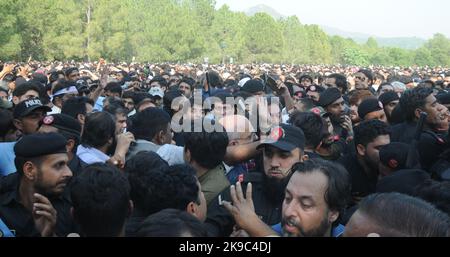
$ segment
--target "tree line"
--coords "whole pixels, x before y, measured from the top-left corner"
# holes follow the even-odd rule
[[[390,47],[380,47],[374,38],[369,38],[365,44],[359,44],[352,40],[336,36],[329,36],[316,25],[303,25],[296,16],[275,20],[266,13],[258,13],[250,17],[244,13],[231,11],[227,5],[215,10],[215,0],[1,0],[0,5],[0,59],[4,61],[10,60],[24,61],[30,58],[41,61],[64,60],[90,61],[103,57],[110,61],[163,62],[202,62],[207,57],[210,63],[230,62],[241,63],[260,62],[310,64],[343,64],[364,66],[368,65],[423,66],[450,66],[450,40],[442,34],[437,34],[418,49],[412,50]]]

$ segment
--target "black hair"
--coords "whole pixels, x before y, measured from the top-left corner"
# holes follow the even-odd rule
[[[132,117],[132,121],[133,125],[130,130],[134,135],[136,139],[143,139],[148,141],[152,141],[155,136],[161,131],[166,131],[167,127],[170,123],[171,119],[167,112],[161,109],[157,108],[150,107],[138,113]]]
[[[171,117],[173,116],[175,112],[173,111],[171,107],[173,100],[174,100],[179,97],[184,97],[183,92],[177,89],[176,90],[172,90],[165,93],[163,99],[163,108],[170,116]]]
[[[23,165],[28,161],[32,162],[35,166],[40,167],[46,157],[47,156],[29,157],[23,157],[16,155],[14,160],[15,168],[16,166],[16,171],[19,177],[21,177],[23,174]]]
[[[289,123],[299,128],[304,132],[305,138],[305,146],[315,149],[322,141],[325,135],[325,126],[323,120],[320,116],[315,114],[311,112],[302,112],[296,111],[290,115]]]
[[[51,72],[50,73],[49,80],[49,84],[51,84],[59,79],[59,75],[61,75],[65,76],[64,72],[62,71],[53,71]]]
[[[304,79],[309,79],[312,84],[314,80],[313,79],[310,75],[306,74],[303,75],[302,74],[299,78],[299,82],[300,82]]]
[[[142,237],[183,237],[187,236],[198,237],[207,237],[210,235],[205,225],[199,220],[191,214],[190,214],[185,211],[174,209],[164,209],[146,218],[141,225],[137,233],[137,236]]]
[[[123,91],[122,99],[128,98],[132,99],[134,103],[136,103],[135,100],[135,94],[137,94],[133,91],[125,91],[124,93]]]
[[[417,87],[416,88],[410,89],[405,91],[401,97],[399,102],[402,110],[407,121],[414,121],[416,118],[415,114],[415,110],[418,108],[422,108],[424,107],[426,102],[426,98],[434,92],[431,88]]]
[[[184,132],[184,140],[185,144],[184,149],[189,150],[191,158],[197,162],[201,167],[208,169],[212,169],[219,165],[223,161],[229,141],[225,129],[218,124],[215,124],[221,132],[213,131],[215,132],[208,132],[204,129],[202,120],[202,132]],[[193,121],[191,125],[191,131],[196,131],[194,128],[195,121]]]
[[[206,80],[208,84],[211,88],[223,88],[223,81],[219,74],[215,71],[207,71],[206,74]]]
[[[118,93],[120,97],[122,94],[122,88],[120,84],[116,82],[110,82],[105,86],[104,90],[107,91],[109,91],[113,93]]]
[[[58,79],[52,90],[52,94],[54,94],[60,90],[71,87],[73,84],[68,81],[64,79]],[[58,97],[60,96],[55,96]]]
[[[7,110],[3,109],[0,109],[0,138],[4,138],[11,130],[16,130],[16,129],[13,122],[13,116],[11,112]]]
[[[79,71],[80,70],[76,67],[72,67],[68,68],[65,72],[65,76],[67,77],[72,73],[75,71]]]
[[[339,218],[332,224],[335,225],[339,224],[340,220],[344,213],[346,208],[351,200],[351,182],[350,177],[346,169],[341,165],[337,163],[318,158],[316,159],[310,159],[302,163],[298,163],[294,165],[292,169],[299,173],[305,173],[320,172],[327,177],[328,181],[327,188],[326,187],[324,198],[327,205],[330,210],[339,212]]]
[[[86,97],[82,97],[78,96],[77,97],[73,97],[66,100],[63,104],[61,109],[61,113],[64,114],[68,115],[76,119],[77,119],[78,114],[86,115],[87,113],[86,104],[90,104],[94,107],[94,103],[93,100]]]
[[[357,71],[359,72],[357,73],[362,73],[367,77],[370,82],[369,87],[373,82],[373,75],[372,71],[365,69],[361,69]]]
[[[336,79],[335,80],[335,83],[337,87],[342,89],[342,93],[343,93],[347,92],[348,88],[347,78],[343,75],[338,73],[334,73],[332,74],[327,77],[332,78]]]
[[[122,104],[118,104],[117,102],[111,103],[110,101],[110,104],[104,107],[103,111],[107,112],[113,115],[122,115],[127,116],[128,113],[125,107],[124,106],[123,102],[119,102]]]
[[[178,165],[170,166],[153,156],[147,155],[145,163],[154,162],[154,166],[140,167],[143,165],[137,165],[139,169],[131,169],[131,163],[126,169],[131,187],[131,198],[135,204],[136,208],[141,213],[146,216],[167,208],[173,208],[181,210],[186,210],[187,206],[190,202],[200,203],[198,181],[194,169],[188,165]],[[132,157],[136,163],[136,158],[143,157],[142,154]]]
[[[191,90],[193,89],[195,84],[195,80],[192,78],[188,77],[184,77],[178,84],[178,85],[182,83],[185,83],[189,85]]]
[[[86,166],[83,171],[72,181],[70,190],[73,209],[73,213],[74,219],[80,227],[83,236],[105,236],[109,237],[118,236],[122,230],[126,219],[130,212],[130,187],[126,176],[114,166],[102,163],[97,163]]]
[[[397,236],[403,237],[407,236],[418,237],[448,237],[450,234],[450,217],[430,204],[421,199],[398,193],[382,193],[380,194],[373,194],[366,197],[359,203],[359,207],[357,211],[374,222],[378,231],[373,231],[381,235],[390,237]]]
[[[32,82],[27,82],[17,86],[14,90],[12,94],[14,96],[19,97],[25,94],[26,94],[27,91],[32,90],[38,92],[39,96],[41,95],[41,87],[38,85]]]
[[[168,85],[167,81],[162,76],[163,75],[164,75],[166,74],[163,74],[160,76],[156,76],[151,79],[149,83],[150,86],[153,82],[159,82],[160,86],[163,87],[167,87]],[[166,76],[167,75],[168,75],[167,73]]]
[[[106,145],[110,139],[115,137],[115,124],[114,117],[110,114],[106,112],[98,112],[87,115],[81,140],[82,145],[86,147],[92,147],[97,148]]]
[[[365,147],[370,143],[374,141],[378,136],[385,135],[390,135],[391,131],[387,124],[381,121],[377,120],[370,120],[368,121],[364,121],[354,128],[354,136],[355,146],[359,144],[363,145]]]
[[[441,181],[441,182],[430,179],[428,179],[420,185],[415,188],[415,196],[416,196],[434,205],[438,209],[450,215],[450,181]]]

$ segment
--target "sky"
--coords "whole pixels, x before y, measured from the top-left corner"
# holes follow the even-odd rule
[[[216,9],[226,4],[234,11],[243,11],[250,7],[260,4],[264,4],[271,7],[276,10],[281,14],[287,16],[296,15],[302,24],[316,24],[329,26],[350,32],[358,32],[383,37],[407,37],[414,36],[426,39],[430,38],[436,33],[441,33],[450,38],[450,1],[446,0],[336,0],[222,0],[216,0]]]

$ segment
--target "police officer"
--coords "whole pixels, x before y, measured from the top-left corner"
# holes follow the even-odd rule
[[[72,172],[67,165],[68,160],[66,146],[66,140],[62,135],[55,133],[38,133],[25,136],[14,146],[14,151],[16,156],[15,161],[17,172],[3,178],[0,182],[0,216],[6,225],[18,236],[64,236],[74,230],[71,218],[70,211],[71,206],[69,200],[62,194],[69,180],[72,176]]]

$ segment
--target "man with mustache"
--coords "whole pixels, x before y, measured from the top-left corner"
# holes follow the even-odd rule
[[[14,146],[15,156],[15,161],[17,172],[1,179],[0,184],[0,215],[5,224],[14,232],[16,236],[64,236],[74,231],[73,223],[71,219],[70,211],[71,205],[67,195],[63,193],[72,175],[71,171],[67,165],[68,159],[66,145],[66,139],[62,135],[55,133],[38,133],[25,136]]]
[[[229,202],[224,203],[225,207],[231,212],[239,227],[247,232],[248,235],[256,237],[280,235],[288,237],[336,237],[341,236],[344,231],[344,227],[339,224],[339,219],[342,215],[350,199],[350,188],[351,186],[348,173],[342,166],[328,161],[317,159],[313,159],[297,164],[292,168],[293,174],[288,183],[282,207],[282,219],[280,224],[270,227],[260,220],[254,211],[251,185],[247,186],[247,192],[245,198],[240,184],[231,187],[231,196],[233,204]]]
[[[285,189],[292,172],[291,168],[296,162],[301,162],[305,159],[304,152],[305,137],[301,129],[291,125],[282,124],[278,127],[273,128],[268,139],[262,142],[257,148],[262,150],[264,171],[262,172],[251,172],[241,181],[245,184],[249,181],[253,186],[253,194],[256,214],[267,224],[272,225],[279,223],[281,220],[281,212]],[[218,200],[214,200],[208,206],[208,214],[206,222],[212,235],[217,236],[229,236],[232,231],[235,224],[232,216],[220,204]],[[231,201],[230,191],[227,187],[220,195],[220,199]],[[240,230],[236,226],[235,231]]]

